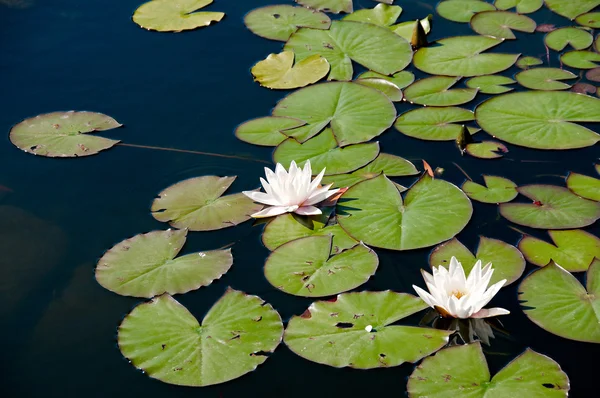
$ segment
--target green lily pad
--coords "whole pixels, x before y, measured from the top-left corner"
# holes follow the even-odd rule
[[[487,76],[474,77],[468,80],[465,83],[467,87],[477,89],[482,93],[487,94],[501,94],[513,90],[513,88],[509,87],[505,87],[505,85],[512,84],[516,82],[512,79],[504,76],[498,75],[491,75]]]
[[[221,12],[196,12],[201,9],[211,4],[214,0],[153,0],[141,5],[133,14],[133,21],[143,28],[161,32],[178,32],[190,30],[209,25],[213,22],[218,22],[226,15]]]
[[[555,68],[533,68],[520,72],[515,75],[515,78],[521,86],[534,90],[542,90],[546,91],[563,90],[569,89],[572,86],[561,81],[562,80],[574,79],[578,77],[571,72],[563,69]]]
[[[520,297],[524,312],[530,320],[548,332],[568,339],[592,343],[600,343],[600,319],[597,310],[600,304],[600,261],[589,267],[587,274],[587,290],[573,275],[563,268],[554,264],[550,264],[532,273],[519,286]]]
[[[302,7],[296,7],[289,5],[273,5],[254,9],[245,16],[244,21],[247,28],[255,34],[268,39],[282,41],[287,41],[292,34],[302,27],[306,27],[316,29],[328,29],[331,24],[331,20],[326,14]]]
[[[230,187],[236,177],[203,176],[185,180],[171,186],[159,193],[159,197],[153,201],[151,209],[153,217],[159,221],[166,222],[176,228],[187,228],[192,231],[204,231],[215,230],[234,226],[250,219],[250,215],[262,209],[262,205],[256,203],[241,193],[224,196],[220,196]]]
[[[546,35],[544,41],[547,47],[556,51],[561,51],[569,45],[576,50],[582,50],[587,48],[592,44],[593,36],[586,30],[575,27],[564,27],[551,32]]]
[[[377,90],[357,84],[344,82],[345,83],[325,83],[307,87],[292,93],[279,102],[272,112],[273,116],[293,117],[307,122],[309,125],[286,131],[286,134],[302,142],[307,140],[317,134],[330,124],[339,146],[343,146],[368,141],[382,133],[392,125],[396,116],[396,111],[392,102],[383,94]]]
[[[272,251],[284,244],[297,239],[313,236],[333,236],[333,240],[331,250],[331,254],[338,254],[345,250],[355,246],[359,243],[352,238],[337,224],[331,225],[327,225],[331,213],[324,210],[321,215],[315,216],[303,217],[292,214],[286,214],[275,218],[266,225],[262,237],[262,241],[265,246]]]
[[[290,51],[285,51],[279,54],[271,54],[264,60],[257,63],[251,70],[253,76],[255,81],[259,82],[261,86],[267,87],[273,89],[290,89],[302,87],[315,83],[325,77],[329,71],[330,67],[328,61],[319,55],[315,55],[304,59],[294,65],[294,53]]]
[[[526,69],[530,67],[531,66],[542,65],[543,61],[540,59],[535,57],[529,56],[524,56],[520,57],[519,56],[518,62],[517,60],[516,66],[522,69]]]
[[[600,180],[596,178],[576,173],[571,172],[567,178],[567,186],[571,191],[580,196],[584,198],[589,199],[596,201],[600,201]]]
[[[355,83],[359,84],[376,89],[380,91],[387,96],[390,100],[394,102],[400,102],[403,98],[403,94],[401,90],[393,83],[386,79],[374,78],[355,79]]]
[[[474,15],[470,22],[471,28],[479,34],[502,39],[517,39],[512,30],[529,33],[534,33],[536,26],[535,21],[528,17],[520,14],[504,11],[484,11]]]
[[[457,36],[437,41],[433,46],[420,48],[414,55],[414,66],[424,72],[435,75],[457,76],[468,77],[494,74],[506,70],[514,64],[520,54],[482,53],[500,44],[503,40],[484,36]]]
[[[518,195],[517,186],[514,182],[502,177],[486,175],[482,175],[486,185],[484,186],[469,180],[464,183],[461,188],[471,199],[484,203],[496,204],[510,202]]]
[[[337,202],[337,216],[338,222],[350,236],[371,246],[395,250],[407,250],[428,247],[452,238],[466,226],[472,215],[472,206],[470,201],[460,189],[448,182],[425,175],[407,191],[404,202],[396,185],[383,175],[361,182],[349,188]]]
[[[600,12],[591,12],[589,13],[583,14],[577,17],[575,20],[578,24],[584,26],[596,29],[600,27]]]
[[[528,262],[540,267],[544,267],[553,262],[571,272],[576,272],[587,271],[592,264],[600,263],[600,239],[597,237],[583,230],[577,230],[555,231],[552,230],[547,232],[554,243],[552,244],[532,236],[526,235],[522,238],[518,245],[519,249],[524,255]]]
[[[600,66],[600,54],[590,51],[577,50],[565,53],[560,56],[560,59],[562,63],[570,67],[581,69],[592,69]]]
[[[415,82],[405,89],[404,94],[407,101],[427,106],[450,106],[463,104],[471,101],[476,96],[478,89],[466,88],[449,89],[460,80],[460,78],[441,76],[434,76],[428,78],[422,79]]]
[[[440,351],[434,356],[425,359],[414,371],[409,378],[407,389],[409,398],[427,397],[432,398],[460,397],[479,398],[506,397],[513,396],[516,391],[519,396],[559,398],[568,396],[569,386],[569,379],[557,363],[548,357],[528,349],[502,369],[492,378],[483,352],[479,343],[455,346]]]
[[[390,27],[391,30],[396,34],[411,42],[416,28],[417,20],[412,21],[408,21],[397,24]],[[432,16],[430,15],[423,19],[419,20],[424,32],[426,35],[430,33],[431,29],[431,22]]]
[[[333,236],[310,236],[291,241],[277,248],[267,259],[264,270],[266,279],[276,288],[292,295],[307,297],[320,297],[332,295],[351,290],[365,283],[376,272],[379,262],[376,253],[364,245],[359,244],[336,255],[330,256],[333,243]]]
[[[333,21],[329,30],[321,30],[302,28],[292,35],[284,47],[285,51],[293,51],[296,55],[297,60],[302,60],[316,54],[325,57],[331,65],[331,69],[328,79],[347,81],[352,79],[353,71],[352,60],[375,72],[390,75],[402,70],[412,61],[412,48],[406,40],[392,32],[387,28],[365,23],[350,21]],[[395,54],[391,58],[390,54]]]
[[[481,236],[475,256],[459,240],[455,238],[434,248],[429,257],[429,263],[431,267],[442,265],[447,268],[453,255],[461,263],[467,275],[471,271],[477,260],[481,260],[484,266],[491,262],[493,265],[494,273],[491,279],[490,283],[491,285],[504,279],[508,280],[505,285],[508,285],[519,279],[524,272],[526,263],[524,258],[520,251],[515,247],[499,240],[488,238]]]
[[[342,174],[327,176],[322,179],[322,184],[328,184],[332,183],[334,187],[349,187],[362,181],[377,177],[382,173],[389,177],[411,176],[419,173],[415,166],[409,161],[403,158],[390,154],[380,153],[377,158],[365,166],[357,170],[350,174]]]
[[[141,234],[121,242],[105,253],[98,263],[96,270],[96,279],[98,283],[107,289],[121,295],[150,298],[165,293],[173,294],[184,293],[210,284],[228,271],[233,263],[233,259],[230,249],[194,253],[175,258],[182,248],[186,240],[187,230],[169,230],[165,231],[155,231],[145,234]]]
[[[306,123],[298,119],[286,117],[263,117],[250,120],[238,126],[235,132],[237,138],[245,142],[256,145],[265,146],[276,146],[288,138],[284,131],[306,125]]]
[[[495,7],[499,10],[507,10],[512,8],[516,8],[516,11],[520,14],[525,14],[532,13],[540,9],[543,5],[543,0],[495,0],[494,3]]]
[[[482,141],[468,144],[465,149],[465,152],[471,156],[482,159],[497,159],[502,157],[504,153],[508,153],[508,148],[500,142],[494,141]]]
[[[404,71],[398,72],[391,76],[384,75],[376,72],[371,71],[367,71],[360,74],[356,79],[364,79],[375,78],[387,80],[395,85],[400,89],[402,89],[408,86],[414,82],[415,78],[414,74],[409,71]]]
[[[595,51],[600,52],[600,35],[597,35],[594,41],[593,46],[593,47]]]
[[[294,0],[299,4],[315,10],[334,13],[336,14],[341,12],[348,13],[353,13],[353,7],[352,0]]]
[[[475,113],[476,119],[481,128],[498,139],[517,145],[540,149],[570,149],[590,146],[600,141],[600,135],[574,122],[600,122],[600,100],[588,96],[570,92],[552,91],[553,92],[529,91],[505,94],[489,99],[478,106]]]
[[[364,9],[358,10],[344,17],[343,20],[350,21],[364,22],[382,26],[388,26],[393,25],[402,13],[402,7],[381,3],[370,9]]]
[[[376,142],[350,145],[342,148],[338,147],[335,138],[331,129],[326,129],[318,135],[303,143],[298,143],[295,139],[290,138],[280,144],[275,150],[273,154],[274,162],[283,164],[287,169],[293,160],[302,168],[304,163],[309,160],[315,173],[319,173],[322,169],[326,168],[326,175],[345,173],[353,171],[367,164],[377,157],[379,153],[379,144]]]
[[[26,119],[12,127],[9,134],[10,141],[16,146],[26,152],[31,154],[49,157],[76,157],[89,156],[110,148],[120,142],[88,134],[90,133],[114,129],[123,126],[114,119],[101,113],[67,111],[69,112],[56,112],[39,115],[32,118]]]
[[[416,109],[406,112],[399,116],[394,125],[397,130],[406,135],[423,140],[440,141],[451,141],[456,139],[461,131],[462,123],[474,120],[474,114],[471,110],[455,107],[446,107],[442,108],[427,107]],[[479,129],[469,128],[472,135]]]
[[[413,363],[443,347],[448,341],[450,332],[436,329],[396,325],[397,321],[426,308],[426,304],[418,298],[408,294],[388,291],[365,292],[339,294],[335,301],[315,301],[302,316],[295,316],[290,319],[284,335],[284,342],[294,353],[311,361],[335,367],[349,367],[363,369],[397,366],[405,362]]]
[[[517,188],[519,193],[531,199],[534,203],[508,203],[500,204],[500,214],[512,222],[534,228],[549,229],[565,229],[580,228],[592,224],[600,218],[600,203],[581,198],[565,188],[556,186],[544,185],[528,185]]]
[[[571,20],[575,19],[579,15],[589,12],[600,4],[600,0],[572,0],[568,1],[560,0],[545,0],[546,5],[554,12]]]
[[[476,13],[493,10],[497,9],[493,5],[484,1],[474,0],[446,0],[440,2],[437,6],[436,10],[438,14],[444,18],[455,22],[464,23],[468,23]]]
[[[281,341],[283,326],[280,316],[271,306],[256,296],[252,296],[236,290],[228,289],[209,311],[200,325],[195,317],[182,305],[167,294],[155,298],[134,308],[125,318],[119,327],[118,342],[121,352],[137,368],[142,370],[151,377],[170,384],[199,387],[222,383],[242,376],[254,370],[269,357],[264,353],[273,352]]]

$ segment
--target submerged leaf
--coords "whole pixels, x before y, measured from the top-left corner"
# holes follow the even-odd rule
[[[133,14],[133,21],[137,24],[146,29],[162,32],[179,32],[209,25],[213,22],[218,22],[226,15],[221,12],[198,12],[196,11],[211,4],[214,0],[152,0],[140,6]]]
[[[302,27],[306,27],[316,29],[328,29],[331,24],[331,20],[326,14],[308,9],[303,7],[296,7],[289,5],[274,5],[254,9],[245,16],[244,22],[248,29],[257,35],[269,39],[281,41],[287,41],[292,34]]]
[[[302,87],[316,82],[326,76],[330,69],[328,61],[319,55],[315,55],[304,59],[294,65],[294,53],[290,51],[285,51],[279,54],[271,54],[264,60],[257,63],[251,70],[255,80],[259,82],[262,86],[274,89],[290,89]]]

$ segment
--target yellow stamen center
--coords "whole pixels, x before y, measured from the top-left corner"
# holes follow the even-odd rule
[[[466,294],[460,291],[457,290],[452,292],[452,296],[454,296],[458,299],[459,299],[465,295]]]

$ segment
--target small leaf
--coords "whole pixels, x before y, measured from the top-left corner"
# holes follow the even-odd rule
[[[584,198],[596,201],[600,201],[600,179],[576,173],[571,172],[567,178],[567,186],[571,191],[580,196]]]
[[[306,27],[316,29],[329,29],[331,22],[330,18],[326,14],[308,9],[303,7],[296,7],[289,5],[274,5],[254,9],[245,16],[244,21],[247,28],[257,35],[268,39],[282,41],[287,41],[291,35],[301,27]]]
[[[472,181],[466,181],[461,188],[471,199],[484,203],[496,204],[510,202],[518,195],[517,186],[514,182],[502,177],[484,175],[485,186],[476,183]]]
[[[434,76],[428,78],[422,79],[415,82],[405,89],[404,94],[406,100],[412,103],[429,106],[450,106],[463,104],[471,101],[477,93],[477,89],[465,88],[449,89],[454,86],[460,78],[441,76]]]
[[[536,25],[535,21],[528,17],[520,14],[503,11],[484,11],[474,15],[470,22],[472,29],[477,33],[501,39],[517,39],[512,31],[514,30],[522,32],[531,33],[535,31]]]
[[[586,30],[575,27],[564,27],[551,32],[546,35],[544,41],[549,48],[556,51],[562,51],[569,45],[576,50],[582,50],[587,48],[592,44],[593,36],[588,32]]]
[[[211,4],[214,0],[152,0],[140,6],[133,14],[133,21],[143,28],[163,32],[179,32],[209,25],[213,22],[218,22],[226,15],[221,12],[196,12],[201,9]]]
[[[505,87],[505,85],[516,83],[514,79],[499,75],[491,75],[487,76],[474,77],[466,81],[466,87],[477,89],[482,93],[487,94],[500,94],[514,90],[510,87]]]
[[[515,78],[521,86],[534,90],[541,90],[548,91],[569,89],[572,86],[561,81],[576,78],[578,76],[569,71],[557,68],[533,68],[520,72],[515,75]]]
[[[542,65],[543,61],[540,59],[535,57],[529,56],[520,56],[516,64],[516,66],[522,69],[527,69],[531,66]]]
[[[501,158],[503,154],[509,152],[506,146],[496,141],[482,141],[480,142],[472,143],[467,145],[465,152],[474,157],[482,159],[494,159]]]
[[[581,69],[592,69],[600,66],[598,63],[600,62],[600,54],[590,51],[576,50],[578,51],[572,51],[562,54],[560,57],[561,62],[566,65],[570,67]]]
[[[304,59],[294,65],[294,53],[290,51],[285,51],[279,54],[271,54],[264,60],[257,63],[251,70],[255,81],[259,82],[262,86],[274,89],[290,89],[302,87],[315,83],[325,77],[329,71],[329,64],[326,59],[319,55],[315,55]]]

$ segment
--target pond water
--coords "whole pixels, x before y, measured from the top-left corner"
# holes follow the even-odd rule
[[[151,217],[149,207],[158,192],[179,180],[202,175],[238,175],[233,191],[255,189],[264,166],[272,165],[271,148],[251,146],[236,139],[233,132],[238,123],[267,114],[285,92],[268,90],[253,82],[249,68],[270,53],[279,52],[282,44],[253,35],[243,24],[243,16],[252,9],[277,2],[272,0],[217,1],[207,9],[226,12],[225,20],[209,28],[178,34],[164,34],[142,30],[130,20],[140,1],[0,0],[0,77],[3,99],[0,125],[5,131],[24,118],[58,110],[92,110],[113,116],[126,127],[104,134],[132,145],[200,151],[231,156],[221,157],[120,145],[97,156],[78,159],[53,159],[23,154],[5,138],[0,143],[0,215],[2,255],[0,259],[0,321],[3,349],[0,357],[3,397],[232,397],[236,396],[343,397],[388,394],[404,396],[412,365],[366,371],[337,369],[309,362],[282,345],[256,371],[225,384],[196,389],[163,384],[134,369],[120,353],[116,343],[117,327],[124,316],[142,300],[119,296],[100,287],[94,278],[94,267],[100,256],[117,242],[137,234],[166,227]],[[478,182],[481,174],[501,175],[520,185],[540,182],[561,185],[569,170],[592,176],[598,146],[570,151],[540,151],[511,145],[504,158],[492,161],[461,156],[452,143],[420,141],[390,130],[378,138],[383,151],[405,157],[421,168],[421,158],[444,170],[443,178],[459,186],[466,179],[460,168]],[[269,251],[260,244],[261,227],[248,222],[237,227],[214,232],[190,233],[184,253],[221,247],[232,243],[235,261],[231,271],[211,285],[176,298],[200,318],[229,286],[262,297],[279,311],[284,321],[303,312],[313,299],[293,297],[274,288],[266,281],[262,269]],[[572,398],[595,396],[599,346],[563,339],[544,331],[526,318],[519,306],[516,282],[502,291],[491,304],[509,309],[512,314],[501,319],[509,335],[499,335],[485,351],[492,375],[527,347],[555,359],[570,377]],[[405,252],[377,250],[381,263],[375,276],[357,290],[413,291],[411,285],[423,283],[418,269],[426,267],[430,248]],[[499,216],[497,206],[474,202],[474,217],[458,238],[472,249],[481,235],[516,244],[521,235]],[[436,1],[395,1],[405,9],[400,20],[412,20],[434,13],[434,25],[428,40],[472,32],[467,24],[451,23],[435,14]],[[517,40],[503,44],[501,50],[546,58],[542,33],[517,34]],[[565,26],[571,23],[544,8],[530,16],[538,22]],[[355,9],[374,6],[371,0],[354,1]],[[467,107],[472,109],[488,96],[480,94]],[[557,53],[550,53],[550,66],[560,66]],[[408,317],[408,323],[417,325],[423,313]],[[397,104],[398,114],[412,108],[404,102]],[[397,178],[398,182],[409,187],[415,178]],[[545,232],[519,228],[540,237]],[[537,267],[528,264],[525,276]],[[585,229],[597,235],[598,226]]]

